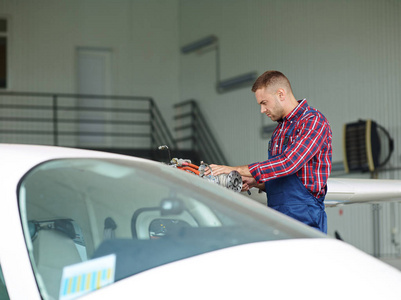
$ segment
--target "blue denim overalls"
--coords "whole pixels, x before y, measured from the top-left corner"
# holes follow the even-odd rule
[[[324,196],[317,199],[308,191],[296,174],[281,177],[265,182],[265,186],[268,200],[268,206],[303,223],[315,228],[327,234],[327,217],[324,208]],[[285,151],[290,137],[295,127],[294,124],[285,137],[282,151]],[[269,159],[273,157],[269,142]]]

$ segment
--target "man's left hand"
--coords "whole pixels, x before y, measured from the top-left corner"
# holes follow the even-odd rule
[[[208,166],[210,167],[206,169],[205,174],[206,176],[211,174],[212,171],[212,175],[215,176],[222,174],[227,174],[236,169],[233,167],[222,165],[218,165],[212,164]]]

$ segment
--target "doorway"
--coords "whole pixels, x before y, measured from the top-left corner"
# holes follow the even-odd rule
[[[105,49],[78,47],[77,52],[77,93],[81,95],[111,95],[111,65],[112,53],[111,49]],[[101,110],[112,106],[111,101],[102,98],[90,97],[79,97],[77,100],[77,105],[79,109],[77,114],[78,124],[77,126],[78,134],[77,142],[79,146],[92,147],[90,146],[101,147],[108,147],[111,143],[111,137],[106,134],[110,131],[107,125],[107,120],[110,119],[110,112]]]

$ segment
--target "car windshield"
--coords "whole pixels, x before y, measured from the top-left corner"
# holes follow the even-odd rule
[[[19,186],[19,204],[26,242],[39,287],[44,298],[67,299],[81,295],[148,269],[185,258],[220,249],[247,243],[294,238],[321,237],[317,232],[283,222],[280,216],[250,199],[196,176],[163,164],[141,160],[97,159],[82,159],[53,160],[42,164],[31,170],[22,180]]]

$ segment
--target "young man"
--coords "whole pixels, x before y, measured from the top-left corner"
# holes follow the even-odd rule
[[[331,171],[332,147],[332,134],[330,126],[323,114],[308,105],[306,99],[298,101],[294,97],[290,83],[286,76],[278,71],[267,71],[256,80],[252,88],[262,113],[278,123],[269,142],[268,153],[268,159],[263,162],[257,162],[242,166],[233,167],[218,165],[210,165],[214,175],[225,173],[235,170],[241,174],[243,179],[243,191],[256,186],[266,191],[268,200],[268,206],[327,234],[327,218],[323,203],[327,190],[327,180]]]

